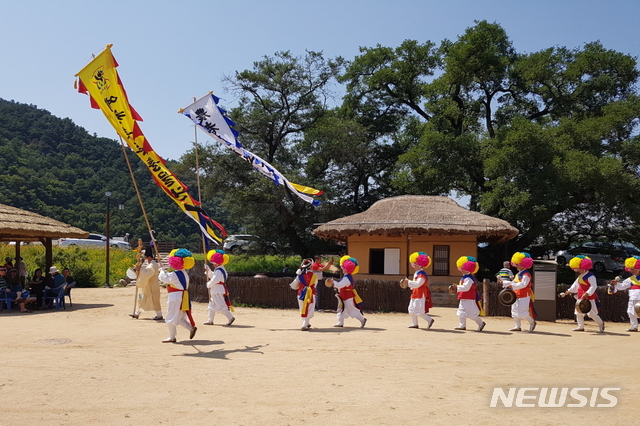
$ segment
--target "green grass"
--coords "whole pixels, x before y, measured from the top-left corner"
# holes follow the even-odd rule
[[[81,249],[77,247],[63,249],[53,246],[53,264],[60,269],[69,268],[72,276],[76,279],[78,287],[96,287],[104,285],[106,281],[106,257],[105,250],[100,248]],[[298,256],[267,256],[231,255],[229,263],[225,267],[230,272],[281,272],[286,264],[291,272],[295,272],[302,259]],[[109,282],[113,285],[126,276],[127,269],[135,266],[135,251],[127,251],[112,249],[110,255]],[[27,245],[21,247],[21,256],[26,264],[30,278],[36,269],[41,268],[45,274],[45,251],[43,245]],[[15,247],[0,243],[0,261],[8,257],[15,258]],[[194,259],[203,260],[203,254],[194,253]]]
[[[104,249],[93,248],[89,249],[73,248],[63,249],[53,246],[53,263],[60,271],[64,268],[69,268],[79,287],[96,287],[106,284],[106,254]],[[110,253],[110,284],[116,284],[120,279],[125,277],[127,269],[135,265],[135,252],[112,249]],[[21,246],[21,255],[27,267],[29,278],[37,268],[41,268],[45,274],[49,272],[45,268],[45,250],[43,245]],[[7,257],[15,258],[15,246],[4,245],[0,246],[0,259],[4,260]]]
[[[253,256],[247,255],[230,255],[230,259],[228,264],[224,267],[230,272],[282,272],[283,268],[288,265],[290,271],[295,272],[302,259],[298,256],[287,256],[289,257],[270,255]]]

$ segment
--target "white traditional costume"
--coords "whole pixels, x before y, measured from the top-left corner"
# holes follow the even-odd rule
[[[313,261],[310,259],[305,259],[302,263],[300,267],[296,272],[296,278],[290,284],[291,288],[297,291],[298,304],[303,322],[301,328],[302,331],[307,331],[311,328],[310,323],[310,319],[314,316],[317,291],[316,292],[317,277],[314,272],[310,270]]]
[[[470,256],[462,256],[456,263],[459,270],[464,273],[457,287],[457,296],[459,300],[459,306],[457,312],[459,319],[459,326],[454,329],[460,330],[466,330],[466,322],[467,318],[475,321],[478,325],[478,332],[482,331],[486,324],[480,318],[481,311],[478,305],[479,296],[477,290],[477,285],[473,275],[479,269],[479,265],[476,259]]]
[[[190,303],[188,294],[189,282],[189,277],[186,270],[193,266],[195,262],[189,251],[185,249],[178,249],[171,252],[169,259],[169,265],[176,271],[170,272],[161,269],[159,273],[159,280],[167,284],[168,298],[166,321],[169,331],[169,338],[163,340],[163,342],[176,342],[177,328],[178,325],[185,327],[190,333],[190,338],[193,338],[197,329],[187,318],[187,314],[190,310]]]
[[[145,253],[145,260],[140,267],[136,283],[139,290],[138,299],[139,297],[139,305],[133,316],[136,319],[142,311],[150,311],[152,310],[156,312],[156,316],[153,320],[162,320],[163,316],[161,308],[160,295],[160,288],[158,278],[160,268],[157,262],[153,258],[153,254],[150,246]]]
[[[592,266],[592,262],[590,258],[580,255],[571,259],[569,263],[570,268],[576,271],[583,271],[578,277],[567,291],[569,293],[577,294],[577,299],[582,299],[584,295],[591,303],[591,310],[586,314],[598,324],[600,332],[604,332],[604,323],[598,313],[598,298],[596,293],[597,283],[595,275],[589,271]],[[577,309],[574,312],[576,316],[578,325],[573,331],[584,331],[584,318],[585,314],[580,313]]]
[[[343,327],[345,319],[351,317],[357,319],[361,322],[361,329],[365,326],[367,319],[362,315],[360,307],[362,301],[354,287],[354,282],[352,274],[356,274],[359,270],[357,260],[347,255],[340,258],[340,266],[345,274],[339,282],[333,284],[338,291],[339,302],[343,306],[339,306],[337,316],[337,322],[333,327]]]
[[[428,323],[427,330],[433,325],[434,319],[430,316],[427,313],[432,306],[431,293],[428,286],[428,277],[424,269],[429,266],[431,260],[427,253],[421,252],[415,252],[410,257],[410,262],[416,270],[412,280],[407,281],[408,287],[412,289],[408,313],[411,315],[412,323],[408,328],[418,328],[418,317],[425,319]]]
[[[223,265],[228,262],[228,256],[223,250],[212,250],[206,255],[216,268],[212,271],[208,265],[205,265],[205,269],[208,280],[207,287],[209,290],[208,321],[203,324],[208,325],[213,325],[215,314],[220,311],[227,319],[227,327],[235,321],[235,317],[231,313],[233,309],[226,284],[228,275],[226,270]]]
[[[521,320],[525,320],[529,322],[529,332],[533,332],[537,324],[535,320],[535,311],[533,308],[532,298],[533,294],[532,287],[533,283],[531,273],[527,270],[533,266],[533,260],[528,253],[520,252],[516,252],[512,257],[511,264],[520,270],[513,281],[501,277],[503,287],[511,287],[515,294],[517,299],[511,306],[511,314],[516,326],[509,331],[521,331]]]
[[[640,271],[640,256],[634,256],[625,260],[625,269],[633,274],[628,278],[621,282],[613,281],[614,292],[618,290],[624,290],[628,289],[628,297],[629,295],[627,313],[629,317],[631,327],[627,331],[637,332],[638,328],[638,316],[635,309],[635,304],[640,302],[640,276],[636,273]]]

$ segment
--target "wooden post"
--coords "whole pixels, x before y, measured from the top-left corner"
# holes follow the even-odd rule
[[[484,278],[486,279],[483,279],[483,309],[485,313],[485,317],[489,315],[489,289],[490,281],[488,278]]]

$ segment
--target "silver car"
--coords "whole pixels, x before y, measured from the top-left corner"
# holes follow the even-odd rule
[[[566,250],[559,251],[556,256],[556,262],[560,265],[566,265],[574,257],[578,255],[583,255],[589,257],[593,263],[593,270],[596,272],[611,271],[616,272],[624,270],[624,261],[628,254],[624,247],[619,245],[600,242],[587,242],[579,246]]]
[[[257,236],[246,234],[242,234],[238,235],[230,235],[224,240],[223,251],[234,254],[251,253],[265,253],[269,255],[275,254],[276,250],[275,244],[268,242]]]
[[[72,247],[93,248],[105,248],[107,239],[106,236],[99,234],[89,234],[89,237],[85,239],[73,238],[60,238],[58,241],[58,246],[64,248]],[[131,245],[127,242],[110,239],[110,247],[125,250],[131,250]]]

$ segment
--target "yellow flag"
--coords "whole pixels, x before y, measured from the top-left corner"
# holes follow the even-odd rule
[[[139,157],[148,168],[156,182],[170,198],[174,200],[184,212],[198,224],[205,235],[210,239],[220,242],[223,240],[214,233],[213,225],[219,229],[223,237],[227,234],[220,225],[206,216],[199,207],[200,203],[189,195],[187,187],[166,167],[163,159],[152,149],[137,123],[143,120],[129,103],[126,92],[119,77],[116,69],[118,65],[111,52],[111,45],[107,45],[105,49],[78,73],[78,91],[89,95],[92,107],[101,110],[118,134]]]

